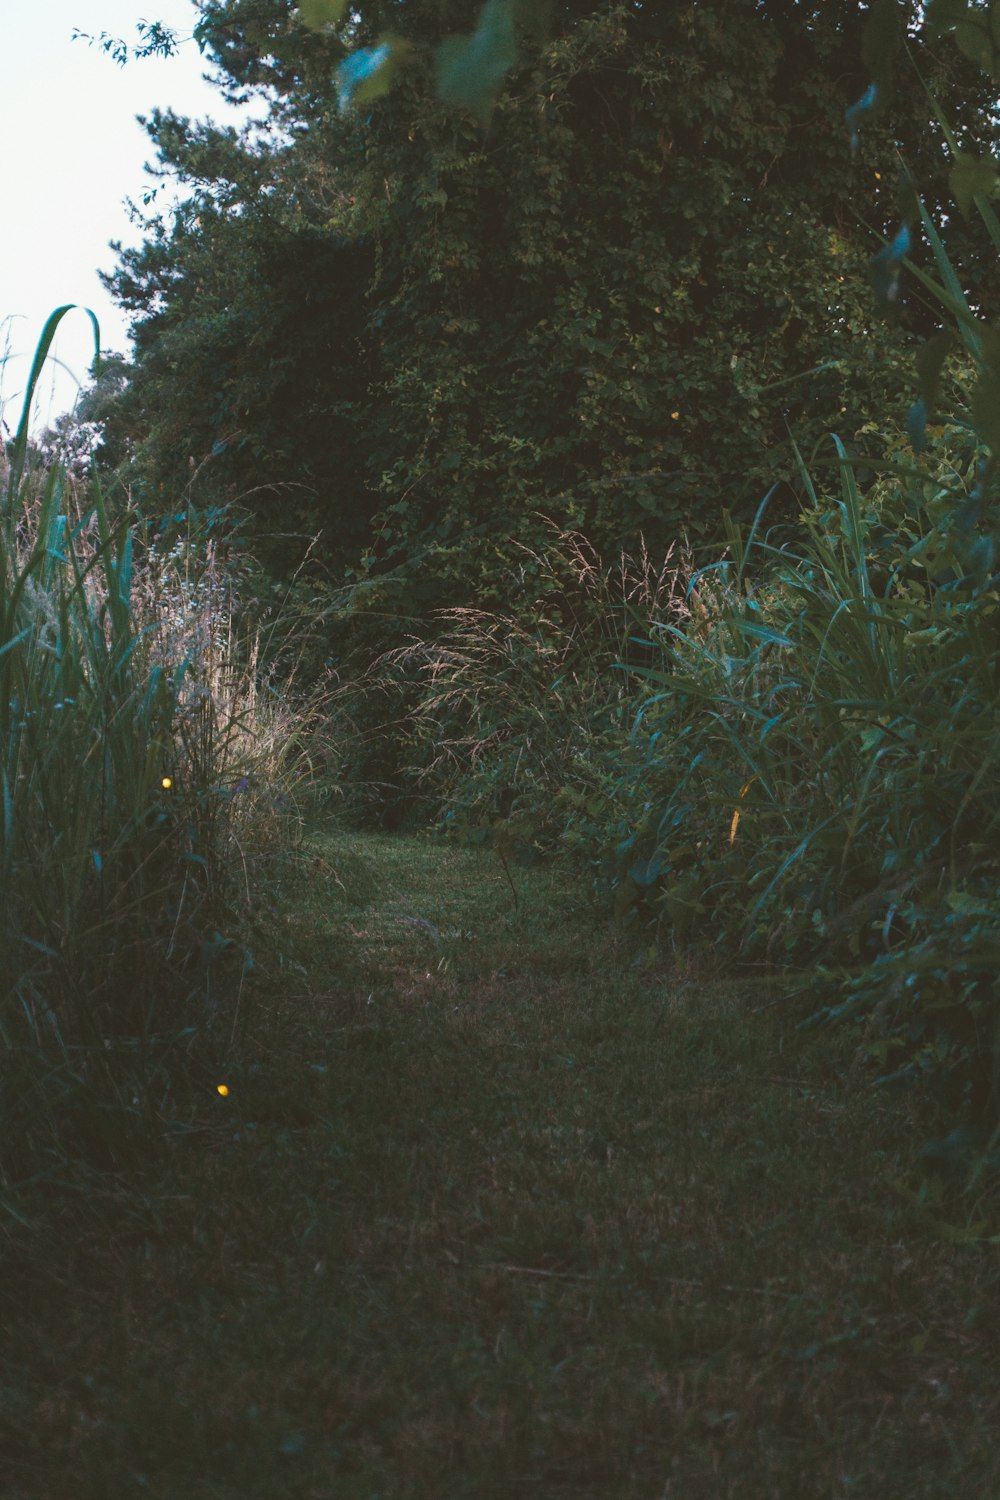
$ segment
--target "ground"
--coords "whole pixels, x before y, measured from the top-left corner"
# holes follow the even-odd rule
[[[802,1010],[770,983],[714,973],[668,953],[638,965],[636,939],[611,927],[577,873],[507,870],[489,850],[459,850],[424,840],[349,834],[329,826],[310,833],[268,914],[238,1061],[202,1078],[203,1100],[167,1145],[131,1170],[48,1187],[44,1211],[7,1239],[0,1308],[0,1493],[8,1500],[299,1500],[560,1500],[762,1500],[766,1497],[988,1497],[1000,1493],[1000,1303],[996,1246],[965,1230],[983,1208],[914,1173],[918,1144],[934,1127],[932,1105],[875,1092],[846,1040],[796,1028]]]

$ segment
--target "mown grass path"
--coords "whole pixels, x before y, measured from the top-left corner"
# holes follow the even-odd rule
[[[274,914],[239,1068],[223,1080],[206,1077],[199,1117],[146,1171],[93,1188],[85,1199],[56,1195],[44,1226],[10,1258],[4,1283],[0,1492],[7,1500],[424,1500],[582,1497],[609,1500],[990,1496],[1000,1493],[997,1247],[943,1242],[928,1215],[897,1190],[928,1123],[870,1090],[827,1036],[796,1033],[787,1008],[741,982],[711,983],[668,967],[644,973],[567,876],[517,872],[518,902],[496,857],[413,840],[314,833]]]

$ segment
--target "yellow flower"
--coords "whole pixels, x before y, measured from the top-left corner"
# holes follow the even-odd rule
[[[217,1085],[217,1092],[222,1097],[227,1097],[230,1091],[228,1085],[221,1083]]]
[[[165,790],[171,789],[173,784],[172,778],[168,776],[164,776],[161,780],[161,787]]]

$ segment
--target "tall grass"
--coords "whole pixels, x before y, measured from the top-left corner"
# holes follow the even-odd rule
[[[990,781],[998,750],[995,686],[998,595],[963,576],[944,584],[938,573],[948,558],[938,482],[928,473],[878,486],[862,501],[850,466],[844,463],[841,498],[831,501],[814,490],[795,545],[777,546],[759,536],[743,547],[734,537],[735,559],[708,574],[716,598],[711,626],[697,637],[667,627],[662,645],[673,661],[644,675],[653,692],[642,708],[635,733],[650,738],[668,715],[676,731],[651,753],[640,786],[662,785],[626,852],[639,854],[624,877],[637,895],[648,886],[695,917],[724,910],[720,930],[745,953],[782,959],[809,945],[813,934],[831,943],[838,933],[856,957],[886,951],[913,922],[913,903],[976,881],[994,868],[995,810]],[[680,853],[673,832],[696,818],[698,836]],[[913,546],[886,525],[905,528],[912,518],[920,539]]]
[[[412,785],[433,805],[439,825],[468,841],[492,840],[502,854],[570,851],[612,888],[618,917],[633,924],[644,946],[712,949],[725,964],[800,975],[823,1015],[860,1024],[859,1038],[881,1077],[900,1082],[926,1074],[951,1107],[981,1123],[997,1114],[995,974],[1000,956],[1000,711],[997,703],[1000,601],[996,580],[972,567],[963,511],[981,483],[986,452],[969,426],[937,424],[918,458],[896,433],[879,479],[863,494],[842,443],[830,440],[840,481],[826,490],[801,466],[806,505],[797,527],[768,532],[766,505],[749,537],[732,531],[726,558],[696,573],[669,556],[660,566],[644,555],[607,566],[576,536],[562,534],[510,576],[511,611],[450,610],[435,622],[433,633],[388,653],[381,668],[406,678],[415,696],[401,729]]]
[[[0,1120],[3,1183],[9,1190],[30,1174],[60,1169],[71,1156],[101,1166],[121,1166],[161,1134],[180,1075],[224,1054],[238,1033],[248,951],[240,941],[240,912],[253,903],[261,855],[287,837],[281,805],[302,769],[300,727],[238,647],[232,593],[217,558],[196,543],[163,555],[144,545],[135,512],[114,514],[96,476],[80,486],[58,462],[34,466],[28,432],[32,397],[64,308],[48,321],[36,354],[18,432],[4,459],[0,562]]]
[[[1000,955],[1000,807],[994,789],[1000,765],[1000,580],[994,511],[1000,467],[1000,343],[967,300],[926,207],[913,197],[933,263],[921,268],[905,260],[908,229],[875,257],[876,288],[889,300],[904,263],[951,324],[918,354],[920,390],[901,442],[886,418],[869,423],[866,434],[887,436],[895,449],[864,494],[843,443],[831,438],[838,481],[823,487],[800,465],[805,507],[797,529],[768,532],[766,504],[748,537],[731,530],[727,555],[676,589],[607,592],[604,566],[567,537],[544,562],[551,587],[507,612],[452,611],[436,635],[396,652],[392,665],[416,672],[420,690],[409,720],[418,779],[432,788],[449,826],[478,834],[515,815],[536,845],[573,847],[610,871],[618,914],[654,923],[658,942],[713,945],[728,961],[802,971],[824,1018],[860,1023],[864,1051],[893,1085],[925,1076],[965,1121],[988,1132],[1000,1116],[1000,1015],[995,994]],[[945,364],[959,356],[957,398],[944,418],[938,414]],[[998,255],[1000,225],[984,190],[973,198]]]
[[[583,535],[552,528],[551,544],[540,550],[516,547],[509,564],[506,592],[512,607],[502,612],[470,607],[449,608],[436,615],[427,634],[385,654],[373,674],[376,681],[408,680],[415,692],[405,731],[404,763],[410,783],[439,826],[467,842],[502,842],[523,857],[555,850],[590,853],[596,830],[604,827],[620,774],[619,751],[635,708],[635,687],[621,665],[649,652],[637,635],[661,619],[686,620],[692,611],[685,596],[686,570],[678,548],[656,563],[643,545],[606,565]]]
[[[674,726],[668,744],[651,748],[637,794],[648,798],[620,850],[619,903],[651,906],[676,930],[701,929],[733,952],[762,961],[803,962],[836,993],[817,1015],[863,1023],[864,1050],[881,1064],[883,1081],[899,1085],[924,1075],[987,1145],[979,1162],[995,1159],[1000,1131],[1000,1020],[995,982],[1000,954],[1000,816],[995,791],[1000,745],[997,662],[1000,643],[1000,587],[995,511],[1000,475],[1000,346],[997,334],[971,307],[927,207],[910,191],[909,221],[872,261],[877,294],[890,303],[903,265],[942,310],[947,325],[918,352],[919,397],[906,418],[912,457],[883,466],[883,477],[864,498],[838,439],[839,493],[819,493],[803,468],[808,504],[798,536],[779,547],[756,528],[746,543],[733,532],[729,560],[712,571],[719,609],[707,640],[667,630],[675,662],[647,673],[653,692],[642,712],[640,734],[667,715]],[[967,192],[957,137],[927,91],[956,164],[951,183],[965,213],[975,204],[995,253],[1000,256],[1000,226],[986,186]],[[958,354],[967,383],[947,422],[938,415],[945,362]],[[929,267],[906,260],[911,230],[919,219],[930,251]]]

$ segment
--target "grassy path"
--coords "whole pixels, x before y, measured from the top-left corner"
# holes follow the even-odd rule
[[[277,915],[249,1020],[244,1061],[223,1100],[206,1078],[203,1118],[139,1177],[54,1204],[45,1230],[11,1259],[3,1280],[0,1366],[0,1494],[7,1500],[492,1500],[511,1496],[613,1500],[989,1496],[1000,1494],[1000,1364],[997,1248],[944,1243],[896,1188],[924,1127],[852,1078],[827,1037],[796,1035],[781,1005],[761,1009],[761,994],[669,973],[636,974],[622,945],[553,873],[517,874],[518,905],[495,858],[413,840],[314,834]]]

